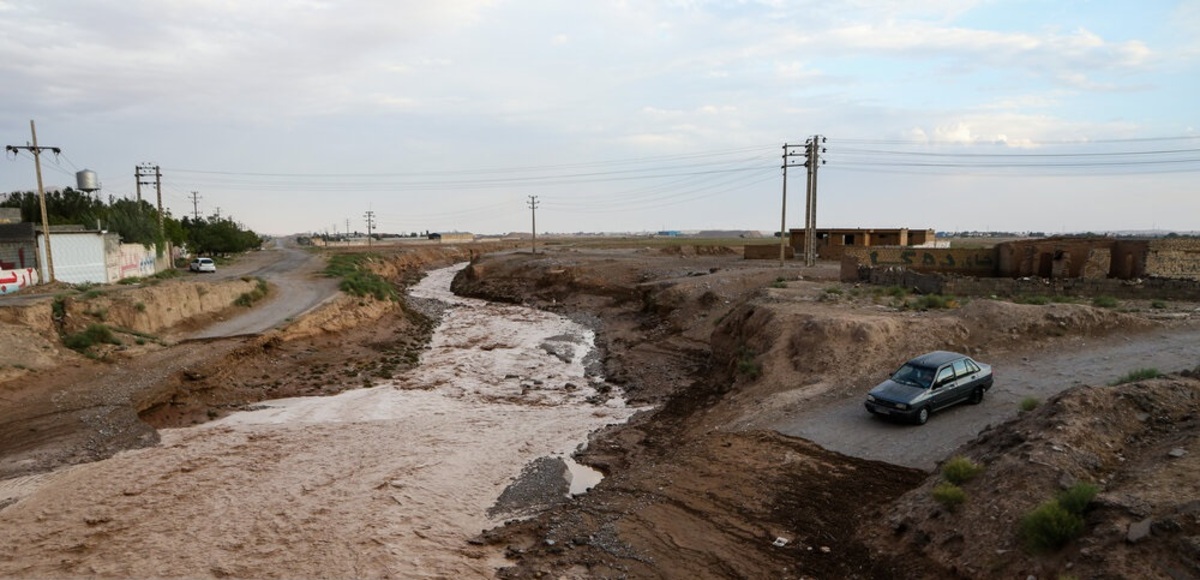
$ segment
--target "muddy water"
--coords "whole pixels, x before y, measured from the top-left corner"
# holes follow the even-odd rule
[[[619,398],[598,394],[602,381],[585,370],[593,339],[589,330],[561,317],[524,308],[453,297],[447,290],[455,269],[432,272],[412,294],[451,303],[419,368],[391,384],[324,397],[267,401],[256,411],[239,413],[199,427],[164,431],[160,447],[129,452],[40,481],[37,490],[0,512],[0,576],[67,575],[157,577],[203,576],[276,577],[489,577],[504,561],[500,555],[466,541],[497,522],[486,515],[509,486],[533,461],[571,453],[594,428],[626,420],[632,412]],[[595,478],[579,468],[568,471],[574,485]]]

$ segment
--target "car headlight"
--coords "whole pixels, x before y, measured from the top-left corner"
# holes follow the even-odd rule
[[[872,395],[868,394],[866,398],[867,398],[867,401],[871,402],[875,402],[876,398]]]
[[[901,409],[902,410],[907,410],[909,405],[901,403],[897,403],[897,408]]]

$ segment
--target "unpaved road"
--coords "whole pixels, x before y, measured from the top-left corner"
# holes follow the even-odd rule
[[[1154,368],[1165,373],[1194,368],[1200,365],[1200,327],[1193,325],[1179,329],[1150,331],[1129,336],[1094,339],[1073,347],[992,360],[984,357],[979,359],[994,365],[997,381],[981,405],[961,404],[934,414],[926,425],[918,426],[873,417],[862,407],[865,394],[835,401],[810,409],[798,409],[796,415],[771,427],[784,434],[809,439],[828,449],[848,455],[927,470],[933,470],[939,461],[990,425],[997,425],[1018,414],[1020,402],[1028,396],[1042,401],[1068,388],[1082,384],[1103,386],[1135,369]],[[883,380],[894,369],[879,369],[879,380]]]
[[[273,286],[267,300],[233,318],[216,323],[188,337],[200,339],[259,333],[277,327],[290,319],[310,310],[337,294],[338,280],[320,275],[324,262],[316,255],[297,247],[291,239],[275,239],[271,248],[252,253],[232,266],[221,268],[216,275],[221,278],[232,278],[246,276],[261,277]]]

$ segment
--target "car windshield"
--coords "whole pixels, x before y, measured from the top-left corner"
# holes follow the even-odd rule
[[[902,384],[906,384],[922,388],[928,388],[930,385],[934,376],[934,369],[910,364],[905,364],[891,376],[891,380]]]

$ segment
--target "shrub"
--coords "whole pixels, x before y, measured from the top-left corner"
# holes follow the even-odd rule
[[[1119,303],[1117,299],[1111,296],[1098,296],[1092,299],[1093,306],[1104,308],[1115,308]]]
[[[1022,412],[1029,412],[1033,410],[1040,404],[1040,400],[1035,397],[1030,396],[1023,398],[1019,405],[1019,410]]]
[[[1163,375],[1157,369],[1153,368],[1142,368],[1130,372],[1109,384],[1115,386],[1123,384],[1156,378]]]
[[[761,367],[754,359],[755,353],[750,349],[743,346],[738,350],[737,370],[738,374],[746,376],[752,380],[757,379],[761,373]]]
[[[1042,552],[1057,549],[1082,533],[1085,523],[1080,516],[1069,511],[1056,500],[1050,500],[1040,505],[1021,519],[1019,527],[1019,534],[1022,540],[1031,551]]]
[[[772,281],[771,287],[776,288],[787,288],[787,282],[785,278],[779,276],[773,283]]]
[[[145,303],[141,302],[137,302],[136,304],[135,302],[135,309],[139,312],[145,312],[147,307],[146,307]]]
[[[117,283],[121,285],[136,285],[142,282],[144,278],[136,276],[132,276],[134,277],[129,277],[120,279]]]
[[[117,345],[121,344],[108,326],[101,324],[91,324],[84,331],[64,337],[63,341],[64,345],[71,349],[79,352],[83,352],[97,344],[104,343]]]
[[[1080,482],[1063,491],[1058,497],[1057,501],[1063,508],[1072,513],[1078,515],[1082,515],[1099,490],[1098,486],[1085,482]]]
[[[1153,300],[1150,305],[1152,309],[1164,309],[1168,306],[1164,301],[1160,300]]]
[[[233,303],[238,306],[249,307],[266,296],[267,296],[269,289],[267,282],[263,278],[258,278],[255,288],[248,292],[242,293]]]
[[[838,287],[829,287],[824,290],[825,294],[837,295],[841,295],[844,291]]]
[[[955,511],[966,499],[966,492],[957,485],[947,482],[943,482],[934,488],[932,492],[932,497],[950,511]]]
[[[955,297],[948,295],[944,296],[939,294],[929,294],[920,296],[902,305],[902,308],[919,310],[923,311],[933,309],[950,309],[957,308],[959,304]]]
[[[946,462],[942,468],[942,474],[945,479],[951,483],[956,485],[960,485],[970,480],[983,471],[983,468],[966,457],[960,456],[955,456]]]
[[[1050,303],[1050,298],[1042,295],[1036,295],[1032,296],[1028,296],[1020,297],[1014,301],[1020,304],[1041,305],[1045,305]]]
[[[379,258],[376,254],[341,254],[332,256],[324,271],[325,276],[342,278],[339,288],[344,292],[360,297],[371,296],[379,300],[399,300],[400,296],[396,288],[385,279],[371,271],[366,265],[371,261]]]

